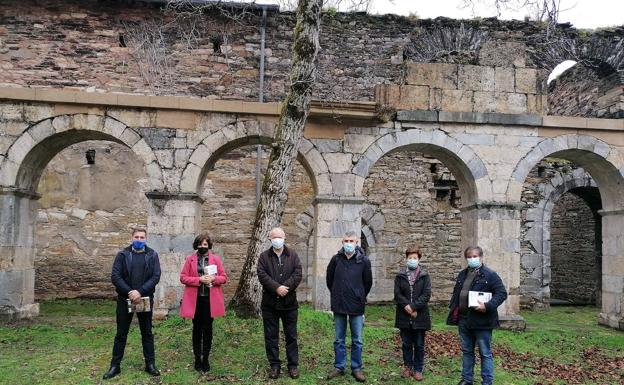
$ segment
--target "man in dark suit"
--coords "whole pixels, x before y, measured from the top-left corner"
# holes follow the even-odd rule
[[[142,297],[150,297],[150,311],[144,312],[137,312],[142,339],[143,353],[145,361],[145,371],[153,376],[159,376],[160,374],[155,365],[154,337],[152,331],[152,317],[153,299],[155,288],[160,278],[161,272],[158,254],[152,249],[146,246],[147,233],[145,229],[135,228],[132,232],[132,244],[119,252],[116,257],[112,269],[111,280],[118,294],[116,312],[116,318],[117,330],[115,338],[110,369],[104,374],[103,379],[113,378],[121,372],[120,366],[124,353],[129,328],[134,314],[128,311],[128,300],[135,304],[140,302]]]

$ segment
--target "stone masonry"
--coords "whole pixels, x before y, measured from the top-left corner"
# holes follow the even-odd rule
[[[485,21],[466,23],[486,31],[457,54],[432,37],[438,32],[463,39],[461,21],[420,21],[405,18],[338,15],[325,17],[329,32],[322,43],[332,49],[321,54],[318,94],[326,100],[313,104],[298,159],[311,184],[291,215],[304,214],[312,225],[306,295],[318,309],[328,309],[325,269],[345,230],[361,231],[375,260],[375,274],[380,289],[371,298],[384,301],[390,274],[397,262],[397,253],[407,242],[422,241],[436,282],[444,282],[464,262],[455,254],[470,243],[483,246],[488,264],[500,274],[511,295],[499,311],[506,326],[522,328],[523,320],[517,316],[523,294],[522,195],[529,173],[545,158],[563,159],[583,169],[599,189],[601,200],[602,281],[600,324],[624,329],[624,200],[624,120],[549,116],[543,82],[552,63],[533,49],[542,31],[534,23]],[[244,146],[270,145],[280,104],[255,102],[258,24],[228,33],[226,42],[203,37],[199,47],[178,47],[174,34],[164,49],[171,49],[175,74],[167,88],[149,81],[136,52],[124,49],[137,16],[171,17],[157,11],[110,2],[72,3],[60,8],[57,1],[46,0],[44,6],[23,2],[3,3],[0,24],[0,54],[3,58],[0,93],[0,311],[3,318],[29,317],[39,312],[34,298],[37,213],[41,175],[56,154],[77,143],[94,140],[112,142],[128,149],[142,164],[141,187],[151,244],[160,252],[163,271],[155,302],[159,317],[175,309],[180,301],[179,268],[206,216],[206,184],[219,161],[227,169],[227,154]],[[267,100],[281,100],[287,79],[289,14],[271,14],[269,36],[281,38],[267,43]],[[585,50],[620,71],[620,63],[606,54],[621,41],[621,29],[595,35],[601,49]],[[389,166],[419,187],[411,194],[382,197],[380,189],[397,189],[382,173]],[[433,217],[428,227],[393,217],[400,199],[414,215],[401,218]],[[410,44],[421,41],[432,50],[446,48],[444,56],[413,58]],[[540,256],[550,235],[543,223],[548,207],[544,206],[534,240],[541,239]],[[410,166],[395,166],[389,154],[401,154]],[[242,194],[232,191],[233,198],[250,205],[248,189]],[[210,186],[216,197],[225,192],[215,185]],[[339,32],[349,38],[328,42]],[[446,170],[434,168],[432,158],[444,165]],[[551,273],[541,268],[542,281]],[[435,288],[444,295],[444,284]],[[454,179],[455,186],[441,184]]]

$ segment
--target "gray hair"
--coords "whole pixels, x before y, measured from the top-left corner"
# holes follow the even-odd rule
[[[285,238],[285,233],[283,229],[280,227],[275,227],[272,229],[271,230],[269,234],[269,238],[270,236],[274,231],[277,231],[282,232],[280,233],[284,235]]]
[[[350,230],[345,232],[343,238],[349,238],[353,237],[357,239],[357,233],[354,231]]]

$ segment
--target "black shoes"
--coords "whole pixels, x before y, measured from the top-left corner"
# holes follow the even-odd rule
[[[210,370],[210,364],[207,358],[206,358],[202,360],[201,368],[202,372],[209,372]]]
[[[194,369],[198,372],[203,370],[203,367],[202,362],[200,357],[196,356],[195,358],[194,365]]]
[[[472,382],[468,382],[463,379],[456,385],[473,385],[473,383]]]
[[[271,379],[275,379],[279,378],[280,374],[280,368],[278,367],[271,367],[269,370],[268,377]]]
[[[111,379],[121,373],[120,367],[118,366],[111,366],[107,372],[102,376],[103,380]]]
[[[160,376],[160,373],[157,368],[156,368],[154,363],[147,363],[145,369],[145,371],[149,374],[153,376]]]

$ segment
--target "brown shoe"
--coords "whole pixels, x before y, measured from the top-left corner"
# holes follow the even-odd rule
[[[405,367],[401,373],[401,377],[404,378],[411,378],[413,375],[412,369]]]
[[[366,377],[364,376],[363,371],[359,370],[357,371],[352,372],[352,376],[359,382],[364,382],[366,381]]]
[[[413,376],[415,380],[420,381],[424,380],[423,379],[423,376],[421,372],[414,372]]]
[[[289,376],[293,379],[295,379],[299,378],[300,374],[299,369],[295,367],[293,368],[289,368],[288,370]]]
[[[344,375],[344,370],[340,370],[340,369],[335,368],[327,375],[327,379],[330,380],[336,378],[336,377]]]
[[[280,368],[278,367],[271,367],[269,370],[269,372],[268,377],[271,379],[275,379],[279,378],[280,374]]]

